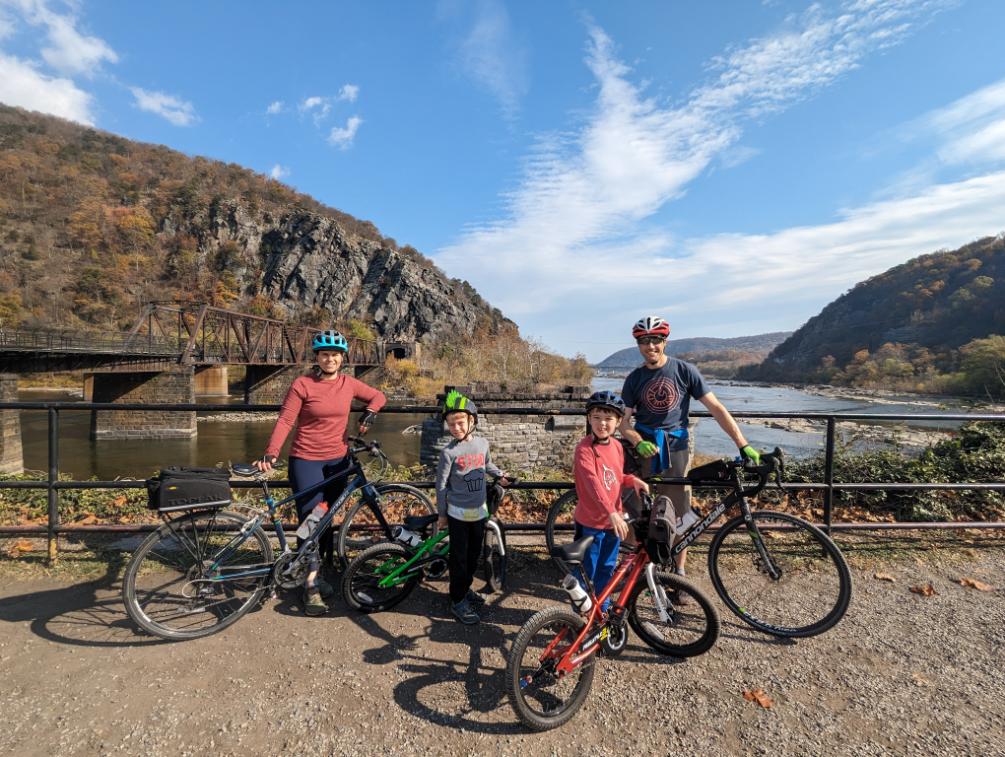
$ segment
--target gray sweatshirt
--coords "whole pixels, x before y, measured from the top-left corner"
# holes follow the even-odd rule
[[[488,517],[486,502],[486,471],[495,476],[502,476],[503,472],[489,460],[489,445],[486,439],[472,435],[464,440],[453,440],[440,454],[436,478],[436,493],[438,513],[441,517],[447,515],[461,520],[474,521]]]

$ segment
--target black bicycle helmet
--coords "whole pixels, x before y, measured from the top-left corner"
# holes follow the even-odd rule
[[[455,390],[450,390],[446,396],[442,413],[443,420],[445,420],[449,414],[456,412],[465,412],[472,417],[475,423],[477,423],[478,413],[477,405],[469,398]]]
[[[586,402],[586,411],[588,414],[591,409],[598,407],[606,408],[614,412],[620,417],[624,417],[626,410],[625,403],[619,395],[610,391],[605,390],[593,393]]]

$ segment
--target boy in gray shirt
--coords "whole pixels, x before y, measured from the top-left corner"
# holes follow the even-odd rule
[[[477,420],[477,406],[468,398],[452,389],[447,395],[442,416],[453,439],[440,454],[436,478],[436,494],[440,528],[449,528],[450,607],[454,616],[464,624],[477,624],[480,619],[476,608],[484,603],[484,597],[470,589],[483,546],[485,523],[489,515],[486,500],[486,471],[497,478],[504,487],[509,484],[502,471],[490,461],[488,440],[473,435]]]

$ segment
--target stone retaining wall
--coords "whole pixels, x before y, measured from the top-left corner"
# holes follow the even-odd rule
[[[477,433],[489,440],[492,459],[501,467],[515,475],[530,468],[549,468],[571,470],[573,449],[585,432],[585,416],[485,414],[479,416]],[[447,390],[455,388],[473,399],[480,409],[498,407],[552,410],[583,407],[590,392],[589,387],[540,387],[533,392],[513,393],[498,385],[481,384],[467,387],[446,387],[444,394],[436,399],[440,405]],[[423,421],[420,448],[420,463],[429,466],[436,466],[440,452],[451,440],[440,418],[436,416]]]
[[[189,404],[194,403],[193,368],[181,366],[172,370],[156,372],[110,372],[93,374],[93,401],[97,403],[114,402],[118,403]],[[196,415],[195,411],[163,411],[150,409],[138,411],[93,410],[91,418],[91,439],[163,439],[190,438],[197,435]]]
[[[23,460],[19,411],[15,409],[0,410],[0,473],[9,474],[18,474],[23,472]],[[0,374],[0,402],[18,402],[17,383],[17,376],[13,374]]]

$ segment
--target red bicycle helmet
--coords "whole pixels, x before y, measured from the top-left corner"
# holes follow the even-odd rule
[[[632,335],[635,340],[645,336],[657,336],[665,340],[670,335],[670,326],[665,320],[657,316],[646,316],[635,323],[632,330]]]

